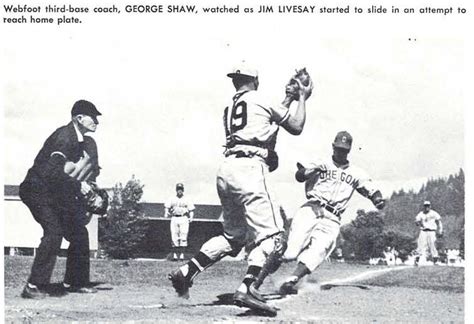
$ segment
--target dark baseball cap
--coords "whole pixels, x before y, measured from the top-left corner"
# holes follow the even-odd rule
[[[334,140],[333,145],[336,147],[345,149],[350,150],[351,148],[353,138],[352,137],[347,131],[341,131],[339,132],[338,132]]]
[[[176,186],[176,190],[180,190],[178,189],[184,190],[184,185],[181,183],[177,183]]]
[[[103,115],[96,109],[95,105],[88,101],[84,100],[80,100],[75,102],[72,108],[71,112],[71,116],[75,116],[80,114],[87,115],[93,117]]]

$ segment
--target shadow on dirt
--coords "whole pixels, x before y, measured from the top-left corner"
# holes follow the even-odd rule
[[[42,286],[40,286],[40,289],[46,293],[51,297],[62,297],[68,294],[65,288],[64,287],[62,282],[58,282]],[[91,282],[89,287],[94,287],[98,290],[101,291],[109,290],[113,290],[113,288],[109,286],[103,286],[106,282]]]
[[[193,307],[206,306],[232,306],[239,307],[234,304],[233,297],[234,293],[224,293],[226,294],[221,294],[216,296],[217,300],[214,301],[210,303],[205,303],[190,305],[188,305]],[[237,314],[236,316],[241,317],[253,316],[274,317],[274,316],[268,314],[267,312],[263,311],[254,310],[250,309],[246,309],[245,312]]]

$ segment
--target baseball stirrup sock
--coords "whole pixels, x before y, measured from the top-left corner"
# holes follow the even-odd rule
[[[245,294],[249,293],[249,288],[251,284],[255,281],[261,269],[261,267],[255,266],[249,266],[249,267],[243,281],[242,282],[238,288],[237,291],[241,292]]]
[[[243,281],[244,284],[248,287],[255,281],[262,268],[257,266],[249,266],[249,267]]]
[[[196,256],[191,259],[186,265],[182,267],[183,274],[188,280],[192,281],[196,275],[204,270],[208,267],[213,264],[213,261],[203,253],[199,252]]]
[[[292,275],[292,276],[296,276],[299,280],[300,279],[305,276],[311,273],[311,272],[306,266],[306,265],[300,262],[297,265],[297,266]]]

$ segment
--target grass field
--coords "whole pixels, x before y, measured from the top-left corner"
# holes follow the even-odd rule
[[[298,295],[269,301],[269,303],[281,309],[275,318],[261,317],[247,310],[232,305],[231,297],[245,272],[246,266],[244,262],[221,262],[198,276],[191,290],[191,299],[185,300],[177,298],[166,277],[167,273],[179,264],[167,261],[144,261],[92,260],[91,278],[97,285],[99,293],[91,295],[70,294],[63,297],[50,297],[42,301],[25,300],[19,297],[32,263],[32,257],[8,257],[4,258],[5,272],[5,322],[68,322],[72,321],[111,322],[135,321],[142,322],[246,322],[250,321],[277,322],[344,322],[348,323],[419,322],[431,323],[464,321],[464,268],[442,267],[389,267],[342,263],[325,263],[302,284]],[[267,280],[262,290],[269,294],[274,293],[286,275],[290,274],[294,264],[282,266],[279,272]],[[60,283],[64,272],[65,259],[59,258],[51,282]],[[319,289],[326,283],[336,283],[329,289]],[[340,284],[336,284],[342,280],[347,280]]]

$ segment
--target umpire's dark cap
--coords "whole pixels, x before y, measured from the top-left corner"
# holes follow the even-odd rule
[[[350,150],[351,148],[353,138],[352,137],[347,131],[341,131],[339,132],[338,132],[334,140],[333,145],[336,147],[345,149]]]
[[[184,190],[184,185],[181,183],[177,183],[176,186],[176,190]]]
[[[99,116],[102,115],[97,109],[94,104],[88,101],[84,100],[79,100],[74,103],[74,104],[71,111],[71,116],[74,116],[82,114],[83,115],[87,115],[93,117]]]

